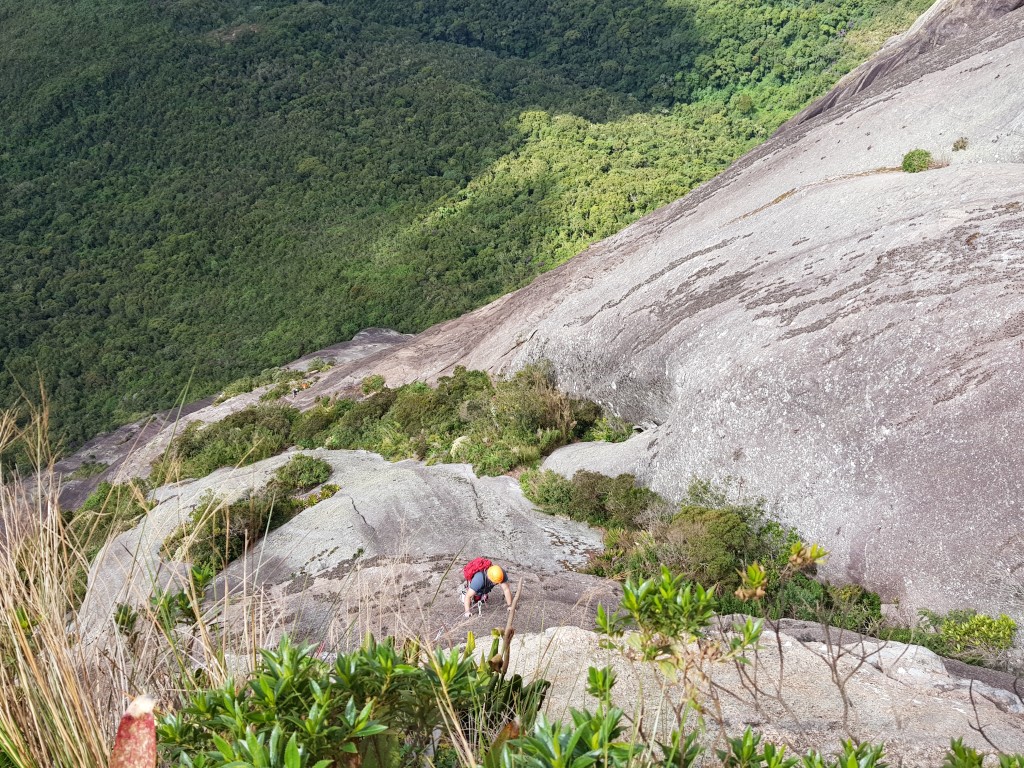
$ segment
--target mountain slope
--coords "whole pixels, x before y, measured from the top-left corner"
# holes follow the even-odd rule
[[[865,583],[911,618],[918,606],[942,610],[970,606],[1024,620],[1024,546],[1019,481],[1024,373],[1019,352],[1024,332],[1024,149],[1020,82],[1024,48],[1024,9],[966,1],[945,3],[901,44],[914,53],[808,119],[793,123],[709,184],[610,238],[525,288],[462,318],[433,328],[405,345],[336,369],[296,400],[300,405],[331,391],[343,391],[369,372],[383,373],[390,383],[436,375],[457,364],[502,371],[542,357],[555,363],[561,386],[609,405],[650,430],[599,459],[605,469],[632,470],[666,496],[677,496],[692,475],[730,477],[777,503],[786,520],[833,551],[825,577]],[[904,152],[925,147],[949,165],[914,175],[897,170]]]
[[[188,382],[190,395],[208,394],[234,378],[379,325],[410,332],[459,314],[511,290],[720,171],[880,43],[885,31],[907,24],[928,0],[836,0],[796,5],[778,0],[586,3],[372,3],[96,0],[46,2],[0,8],[0,397],[8,403],[40,373],[49,391],[58,428],[74,442],[140,413],[171,405]]]

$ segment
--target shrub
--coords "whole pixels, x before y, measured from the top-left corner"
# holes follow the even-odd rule
[[[965,137],[961,137],[956,140],[952,146],[952,151],[961,151],[967,149],[968,145],[968,139]]]
[[[242,377],[230,383],[218,397],[215,403],[220,403],[235,396],[249,392],[258,387],[270,384],[291,381],[303,377],[303,373],[292,369],[276,368],[268,368],[253,376]]]
[[[999,666],[1004,653],[1011,648],[1017,627],[1013,619],[1003,614],[996,619],[972,609],[955,611],[942,615],[926,610],[919,611],[922,620],[917,627],[883,627],[878,632],[878,636],[885,639],[925,646],[940,655],[951,657],[973,664]]]
[[[1009,616],[1002,614],[997,618],[971,611],[967,616],[948,616],[941,624],[939,635],[956,656],[968,658],[988,659],[1012,647],[1013,639],[1017,626]]]
[[[914,173],[928,170],[932,165],[932,158],[931,153],[926,150],[920,149],[915,149],[907,153],[904,157],[902,163],[902,170],[908,173]]]
[[[633,435],[633,426],[613,415],[600,415],[583,434],[582,439],[588,441],[621,442]]]
[[[89,461],[85,461],[75,470],[70,475],[70,479],[84,479],[96,476],[106,470],[109,466],[106,462]]]
[[[285,523],[301,510],[302,506],[290,497],[273,493],[251,496],[229,505],[209,494],[192,512],[188,520],[166,539],[163,546],[163,556],[169,559],[187,560],[195,567],[220,572],[231,562],[244,554],[268,532]]]
[[[318,356],[310,360],[305,371],[308,373],[321,373],[331,369],[334,365],[334,363]]]
[[[308,389],[311,383],[304,381],[295,381],[302,379],[302,373],[296,371],[294,376],[281,381],[260,396],[260,402],[269,402],[278,400],[297,389]]]
[[[370,637],[359,650],[326,662],[313,655],[312,646],[297,646],[284,637],[276,649],[261,650],[261,660],[248,686],[231,683],[195,694],[180,712],[163,717],[158,727],[159,746],[166,763],[193,766],[196,756],[203,756],[205,766],[256,765],[323,768],[327,765],[424,765],[426,751],[443,752],[454,745],[439,735],[457,729],[462,740],[484,758],[484,765],[496,765],[507,736],[493,749],[494,732],[512,718],[530,727],[549,685],[544,679],[526,685],[518,674],[507,677],[491,670],[488,660],[497,652],[496,640],[490,655],[478,660],[472,635],[462,651],[423,653],[415,642],[398,649],[393,640],[377,642]]]
[[[344,399],[333,402],[325,398],[309,409],[298,414],[292,426],[291,437],[295,444],[304,448],[313,448],[324,444],[333,425],[349,410],[354,406],[354,401]]]
[[[658,548],[660,560],[674,570],[684,573],[692,580],[707,584],[720,584],[726,588],[734,587],[738,582],[736,570],[743,565],[751,536],[750,524],[739,510],[727,507],[717,508],[685,505],[667,526]]]
[[[520,476],[520,486],[525,496],[546,511],[552,514],[566,514],[560,510],[566,509],[570,503],[572,492],[572,482],[557,473],[549,470],[528,470]]]
[[[330,478],[332,471],[331,465],[319,458],[303,454],[299,454],[294,457],[285,465],[278,469],[275,475],[275,487],[285,493],[303,493],[325,482]]]
[[[112,484],[105,481],[100,483],[79,509],[72,514],[68,528],[71,535],[90,561],[94,559],[103,545],[112,537],[133,527],[155,504],[146,500],[147,485],[144,481],[136,480],[126,484]]]
[[[492,382],[485,372],[456,367],[451,376],[440,377],[436,389],[418,381],[391,390],[379,374],[363,379],[363,400],[322,400],[301,415],[293,409],[267,405],[247,409],[209,426],[192,423],[174,440],[155,468],[154,480],[158,485],[177,477],[201,477],[219,467],[242,465],[258,461],[295,444],[305,448],[360,449],[376,452],[389,459],[415,458],[429,462],[469,461],[479,475],[500,475],[522,466],[531,466],[555,449],[577,439],[621,440],[632,434],[629,425],[607,414],[594,402],[572,399],[557,390],[549,367],[535,365],[524,368],[507,381]],[[287,383],[267,394],[287,391]]]
[[[623,474],[614,478],[583,470],[578,471],[570,481],[549,470],[524,473],[520,480],[520,485],[528,499],[539,505],[544,511],[565,516],[594,525],[622,528],[638,527],[641,516],[652,507],[663,503],[660,497],[648,489],[638,486],[633,475]]]
[[[361,383],[361,389],[364,395],[369,395],[380,391],[385,388],[386,382],[384,377],[378,374],[374,374],[364,378]]]
[[[248,465],[277,454],[290,444],[291,426],[298,413],[297,409],[273,405],[260,405],[234,413],[217,423],[205,426],[198,422],[192,422],[172,441],[167,450],[154,465],[153,484],[158,485],[173,479],[176,471],[181,477],[203,477],[220,467]]]

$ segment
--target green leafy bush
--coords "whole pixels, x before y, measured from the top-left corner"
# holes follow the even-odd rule
[[[1016,623],[1008,616],[1004,615],[994,618],[971,609],[950,612],[945,615],[926,610],[920,611],[921,620],[916,627],[883,627],[877,632],[880,637],[900,642],[922,645],[941,655],[959,659],[968,663],[998,667],[1006,651],[1011,648],[1017,628]]]
[[[70,475],[70,479],[84,479],[96,476],[106,470],[109,466],[106,462],[90,461],[85,461],[75,470]]]
[[[255,375],[242,377],[230,383],[215,400],[218,404],[232,397],[249,392],[259,387],[275,383],[282,386],[292,381],[303,378],[303,372],[292,369],[282,368],[268,368]],[[285,387],[284,392],[288,392],[288,387]]]
[[[904,157],[902,163],[902,171],[909,173],[914,173],[928,170],[932,165],[932,154],[926,150],[920,149],[915,149],[907,153]]]
[[[160,485],[178,477],[204,477],[217,468],[248,465],[277,454],[290,445],[291,427],[298,414],[296,409],[278,406],[260,405],[231,414],[219,422],[206,426],[194,420],[177,436],[173,439],[164,454],[155,462],[151,483]]]
[[[361,389],[364,395],[371,395],[384,389],[386,382],[384,377],[378,374],[374,374],[364,378],[361,383]]]
[[[816,580],[803,573],[796,573],[781,585],[769,607],[769,615],[774,619],[788,617],[817,622],[862,633],[877,633],[882,625],[881,602],[879,595],[856,585],[833,586]]]
[[[587,570],[596,575],[613,578],[646,578],[666,567],[689,580],[718,587],[718,605],[724,612],[763,615],[773,618],[790,617],[822,622],[862,632],[874,630],[882,623],[880,596],[854,585],[835,587],[817,581],[801,571],[782,578],[793,544],[799,540],[795,532],[772,519],[761,500],[739,503],[731,502],[725,490],[705,480],[693,480],[683,503],[675,509],[651,490],[637,486],[634,476],[626,474],[614,478],[579,470],[571,481],[550,470],[528,470],[521,475],[520,484],[525,496],[543,510],[604,528],[604,551],[593,556]],[[740,582],[739,572],[755,561],[766,567],[766,597],[755,605],[731,594]]]
[[[610,436],[615,427],[596,404],[570,398],[557,390],[550,371],[542,366],[528,366],[508,380],[492,382],[486,373],[459,367],[449,376],[440,378],[435,389],[419,381],[394,389],[386,387],[382,378],[367,377],[363,384],[368,396],[361,401],[318,404],[308,416],[297,419],[296,432],[306,447],[319,443],[326,447],[370,450],[391,459],[417,458],[429,462],[470,462],[479,475],[498,475],[520,466],[530,466],[559,446],[594,433]],[[593,431],[604,418],[604,431]]]
[[[329,431],[345,412],[351,409],[355,404],[353,400],[344,399],[333,401],[325,397],[313,407],[298,414],[293,423],[291,436],[296,445],[305,448],[313,448],[325,444],[327,440]]]
[[[940,626],[939,635],[955,655],[970,658],[984,658],[993,656],[1010,648],[1017,628],[1015,622],[1008,616],[1004,614],[994,618],[982,613],[972,611],[946,615]]]
[[[208,568],[218,572],[246,552],[268,532],[282,525],[304,508],[289,496],[272,492],[253,496],[228,505],[209,494],[190,514],[189,519],[166,539],[162,548],[164,557],[188,561],[196,568]]]
[[[588,441],[621,442],[629,438],[633,433],[632,425],[613,415],[602,414],[593,421],[593,425],[587,429],[582,439]]]
[[[593,557],[589,570],[595,574],[614,578],[628,576],[639,578],[653,575],[664,565],[694,581],[719,586],[725,594],[738,584],[737,571],[755,560],[769,565],[771,589],[778,587],[777,573],[785,565],[789,547],[796,535],[772,519],[761,500],[741,503],[730,502],[725,492],[705,481],[692,482],[683,503],[676,509],[648,489],[637,487],[631,474],[610,478],[582,471],[569,482],[548,472],[523,474],[521,482],[525,495],[546,510],[605,527],[605,551]]]
[[[653,507],[663,505],[663,501],[658,495],[646,488],[637,485],[634,475],[623,474],[614,478],[580,469],[570,481],[549,470],[539,471],[527,471],[520,478],[520,485],[527,497],[548,513],[561,515],[593,525],[621,528],[632,528],[640,525],[640,518]]]
[[[155,504],[146,500],[147,484],[139,479],[127,484],[114,484],[104,481],[90,494],[80,508],[70,516],[68,531],[91,562],[108,539],[134,526]]]
[[[303,493],[325,482],[330,478],[332,471],[331,465],[325,461],[316,457],[298,454],[287,463],[276,471],[274,484],[276,489],[284,493]]]
[[[294,766],[422,764],[424,753],[450,747],[451,743],[436,733],[458,728],[461,736],[486,757],[492,730],[515,717],[525,724],[531,723],[549,685],[543,679],[526,685],[519,675],[505,677],[491,670],[486,660],[478,660],[472,635],[463,651],[440,651],[426,656],[415,642],[398,649],[392,640],[377,643],[370,637],[360,650],[325,661],[314,655],[312,646],[295,646],[285,637],[276,649],[260,651],[261,661],[248,685],[236,686],[233,682],[195,695],[179,712],[165,716],[158,725],[159,746],[164,759],[173,764],[224,768],[235,765]]]
[[[570,398],[556,388],[551,370],[543,365],[527,366],[507,380],[492,381],[485,372],[456,367],[451,376],[441,377],[434,388],[418,381],[393,389],[387,387],[382,376],[369,376],[363,382],[364,398],[359,400],[321,398],[309,411],[266,405],[242,410],[213,425],[189,424],[155,465],[152,481],[158,485],[177,477],[200,477],[220,467],[249,464],[275,454],[294,444],[305,448],[358,449],[371,451],[393,460],[413,458],[429,462],[468,462],[479,475],[500,475],[522,466],[531,466],[558,447],[580,439],[622,440],[631,434],[630,426],[607,414],[594,402]]]

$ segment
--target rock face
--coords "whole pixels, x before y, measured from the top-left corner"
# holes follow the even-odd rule
[[[646,482],[662,494],[677,496],[692,475],[738,478],[753,492],[778,502],[786,520],[833,552],[825,577],[865,583],[910,615],[920,606],[941,610],[967,605],[1024,619],[1024,518],[1021,511],[1024,408],[1024,89],[1024,9],[1019,2],[940,2],[916,29],[821,102],[709,184],[636,223],[523,289],[462,318],[430,329],[410,343],[333,370],[296,402],[347,389],[368,373],[383,373],[390,383],[437,377],[459,364],[501,372],[544,357],[555,364],[561,387],[609,405],[625,418],[653,426],[628,459]],[[905,152],[925,148],[943,167],[912,175],[898,171]]]
[[[1000,750],[1012,753],[1024,751],[1024,705],[1018,695],[1002,688],[951,674],[936,655],[918,646],[862,640],[834,629],[820,628],[828,642],[798,640],[798,633],[784,626],[777,632],[766,630],[750,667],[708,664],[709,682],[703,685],[708,730],[702,742],[721,748],[722,732],[733,737],[749,726],[762,733],[765,740],[799,750],[816,749],[827,754],[838,750],[842,739],[885,743],[888,762],[907,766],[939,766],[951,738],[963,737],[964,743],[982,751]],[[645,731],[666,734],[676,723],[670,704],[681,701],[681,690],[665,686],[654,665],[627,661],[619,653],[599,649],[597,634],[575,627],[557,627],[538,634],[513,639],[511,668],[529,680],[541,675],[553,684],[544,708],[551,719],[569,720],[569,709],[596,706],[585,693],[586,667],[611,665],[617,673],[614,702],[632,718],[643,720]]]
[[[228,626],[241,627],[246,623],[242,614],[256,597],[267,618],[263,626],[270,641],[284,630],[334,646],[358,644],[369,629],[378,637],[416,633],[441,641],[451,632],[464,641],[466,630],[488,633],[492,623],[505,624],[504,602],[496,591],[482,613],[464,621],[457,597],[464,562],[483,555],[505,566],[513,586],[524,580],[519,627],[537,630],[570,620],[591,627],[597,601],[618,602],[616,585],[570,571],[602,546],[600,534],[579,523],[535,512],[511,477],[477,478],[468,465],[427,466],[411,461],[392,463],[366,451],[310,451],[334,468],[329,482],[341,487],[337,494],[308,508],[274,531],[223,573],[209,596],[219,598],[229,589],[233,605],[226,618]],[[160,557],[161,544],[209,493],[230,503],[265,487],[277,469],[296,455],[290,452],[244,468],[220,470],[200,480],[164,487],[154,492],[158,503],[141,525],[111,540],[94,564],[79,621],[88,635],[106,628],[118,602],[145,605],[155,583],[165,585],[180,577],[186,566]]]

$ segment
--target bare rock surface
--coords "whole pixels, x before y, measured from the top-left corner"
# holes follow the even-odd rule
[[[368,373],[382,373],[391,384],[438,377],[459,364],[502,373],[543,357],[554,362],[562,388],[609,405],[625,418],[659,426],[646,456],[614,454],[657,491],[677,497],[693,475],[740,478],[751,491],[778,503],[788,521],[833,552],[825,577],[863,582],[911,616],[919,606],[943,611],[968,605],[1024,621],[1024,517],[1021,506],[1024,299],[1024,17],[1020,2],[941,1],[917,29],[884,54],[897,57],[858,83],[786,127],[713,181],[642,220],[518,291],[461,318],[430,329],[405,345],[335,369],[296,400],[301,406],[324,394],[344,392]],[[910,175],[897,170],[904,154],[915,147],[929,150],[945,167]],[[952,146],[962,136],[968,148],[954,152]]]
[[[602,546],[600,533],[574,521],[548,516],[534,510],[511,477],[477,478],[468,465],[429,466],[412,461],[393,463],[368,452],[316,450],[308,453],[328,462],[334,470],[329,482],[341,487],[335,495],[312,506],[263,538],[246,556],[227,567],[210,597],[221,597],[227,587],[232,595],[258,598],[273,615],[267,632],[286,630],[335,643],[360,642],[366,628],[380,635],[420,632],[441,638],[450,630],[463,633],[492,619],[478,616],[464,621],[456,598],[464,562],[483,555],[506,567],[513,584],[524,578],[523,622],[525,627],[540,628],[573,619],[590,627],[599,594],[617,601],[615,585],[571,572]],[[295,456],[294,451],[243,468],[219,470],[203,479],[159,488],[153,495],[158,504],[140,525],[110,541],[93,566],[80,621],[84,627],[104,627],[119,601],[142,606],[148,599],[154,583],[166,585],[182,574],[184,566],[161,556],[161,545],[203,500],[214,496],[230,503],[265,487],[277,469]],[[496,591],[487,608],[504,622],[504,602]],[[249,602],[240,599],[237,610],[245,610]]]
[[[1024,706],[1019,695],[947,673],[941,660],[925,648],[889,642],[851,641],[832,629],[834,643],[801,642],[784,631],[765,631],[751,665],[709,664],[703,668],[710,678],[702,685],[708,718],[704,744],[721,746],[722,734],[735,735],[750,725],[768,740],[798,750],[816,749],[826,753],[837,751],[843,739],[885,743],[888,762],[906,766],[939,766],[951,738],[962,737],[965,743],[983,751],[1000,750],[1013,753],[1024,750]],[[641,719],[647,732],[665,733],[675,724],[671,704],[681,701],[682,691],[666,685],[653,665],[629,661],[616,652],[599,648],[599,637],[590,631],[570,625],[512,639],[512,670],[530,679],[540,676],[553,682],[545,707],[550,718],[568,720],[570,708],[594,707],[595,702],[585,694],[587,666],[612,666],[618,676],[612,698],[632,718]]]

